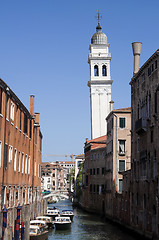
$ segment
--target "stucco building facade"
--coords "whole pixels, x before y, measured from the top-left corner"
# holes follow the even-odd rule
[[[134,63],[134,74],[130,82],[131,88],[131,97],[132,119],[132,138],[131,142],[132,146],[132,167],[131,174],[130,205],[131,203],[130,219],[131,225],[138,231],[148,236],[158,236],[159,232],[158,217],[159,206],[158,208],[159,190],[158,182],[159,170],[159,147],[158,143],[159,139],[159,127],[158,123],[159,115],[159,106],[158,102],[159,96],[159,72],[158,68],[159,58],[159,50],[156,51],[144,64],[140,69],[139,66],[139,59],[141,48],[141,43],[133,43]],[[136,54],[139,57],[136,59]]]

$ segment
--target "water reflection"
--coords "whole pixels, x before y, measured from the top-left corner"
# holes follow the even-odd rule
[[[50,230],[48,240],[78,240],[134,240],[137,239],[128,234],[122,231],[120,228],[110,224],[109,222],[103,222],[101,218],[98,216],[86,213],[81,210],[76,208],[75,210],[74,208],[74,217],[73,221],[71,225],[71,229],[69,230],[64,231]],[[60,202],[54,205],[61,211],[65,209],[72,209],[72,205],[69,200],[61,202]]]

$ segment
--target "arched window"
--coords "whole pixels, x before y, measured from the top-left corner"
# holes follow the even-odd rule
[[[107,76],[107,70],[106,65],[103,65],[102,68],[102,76]]]
[[[96,64],[94,67],[94,76],[99,76],[98,66]]]

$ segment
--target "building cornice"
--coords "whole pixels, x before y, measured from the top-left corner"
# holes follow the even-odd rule
[[[92,80],[88,81],[88,84],[86,84],[90,87],[92,85],[112,85],[113,81],[114,80]]]
[[[9,95],[10,95],[11,99],[16,102],[17,105],[19,105],[19,108],[23,110],[29,117],[31,119],[32,117],[29,111],[28,110],[16,95],[4,81],[0,78],[0,86],[4,91],[5,92]],[[7,92],[8,90],[8,94]]]
[[[149,63],[159,56],[159,49],[145,62],[136,74],[134,74],[134,75],[131,79],[130,83],[129,84],[131,85],[133,81],[137,79],[142,73],[145,68],[149,66],[147,65],[151,64]]]

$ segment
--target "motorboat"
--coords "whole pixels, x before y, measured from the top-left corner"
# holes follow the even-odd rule
[[[30,221],[30,225],[32,225],[37,226],[46,230],[48,229],[48,227],[46,223],[46,221],[40,220],[35,219],[37,220],[32,220]]]
[[[48,228],[53,228],[54,225],[52,220],[51,217],[45,216],[39,216],[35,218],[37,219],[35,220],[40,220],[45,221],[46,225],[47,223]]]
[[[55,218],[56,217],[60,214],[59,209],[55,208],[56,207],[52,208],[49,207],[47,210],[46,216],[48,216],[52,218],[53,221]]]
[[[62,210],[62,213],[61,211],[60,216],[66,217],[70,217],[70,218],[72,222],[74,215],[73,210]]]
[[[55,229],[58,230],[64,230],[69,229],[71,225],[71,221],[70,217],[64,217],[58,216],[60,217],[55,217],[54,226],[55,224]]]
[[[44,240],[48,239],[48,232],[45,228],[35,225],[30,225],[30,231],[29,236],[30,234],[30,240]]]

